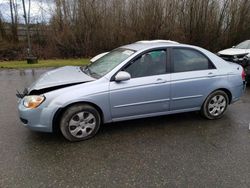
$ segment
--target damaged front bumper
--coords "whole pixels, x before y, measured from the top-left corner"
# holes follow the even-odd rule
[[[46,132],[53,132],[53,124],[52,126],[53,119],[53,115],[55,114],[57,107],[48,107],[47,104],[43,103],[39,106],[36,108],[26,108],[23,103],[24,103],[24,97],[28,94],[22,93],[18,95],[17,93],[18,99],[19,97],[18,104],[18,111],[20,119],[24,126],[29,128],[30,129],[35,131]]]

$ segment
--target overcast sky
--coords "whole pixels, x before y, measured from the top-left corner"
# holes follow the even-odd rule
[[[33,23],[44,21],[48,21],[51,16],[51,9],[53,9],[53,0],[31,0],[31,22],[35,22]],[[6,22],[11,20],[10,14],[10,11],[9,0],[0,0],[0,13]],[[18,6],[19,22],[24,22],[23,14],[22,1],[23,0],[13,0],[17,2]],[[26,12],[28,9],[28,0],[25,0],[26,8]]]

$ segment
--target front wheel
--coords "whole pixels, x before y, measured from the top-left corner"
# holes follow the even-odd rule
[[[100,127],[101,120],[99,112],[93,107],[89,105],[85,104],[79,104],[70,107],[63,113],[60,124],[60,129],[63,135],[67,140],[72,141],[80,141],[88,139],[94,136],[98,131]]]
[[[226,110],[228,105],[229,101],[228,95],[223,91],[222,90],[218,90],[209,95],[205,101],[202,107],[201,112],[201,113],[205,118],[210,119],[218,119],[222,117]]]

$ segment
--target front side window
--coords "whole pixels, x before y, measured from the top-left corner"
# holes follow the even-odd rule
[[[155,50],[157,51],[152,51],[142,55],[131,63],[131,64],[124,69],[126,72],[130,73],[131,77],[131,78],[135,78],[149,76],[163,74],[167,73],[166,72],[166,62],[167,54],[166,50]]]
[[[182,72],[193,71],[202,70],[213,69],[214,67],[214,65],[208,60],[209,59],[199,52],[195,50],[182,48],[175,48],[177,49],[173,49],[173,63],[172,68],[173,66],[173,72]]]
[[[99,78],[103,76],[109,72],[125,60],[133,54],[135,53],[135,51],[128,49],[119,48],[115,50],[114,50],[97,60],[96,61],[85,68],[84,72],[88,73],[91,76],[97,78]]]

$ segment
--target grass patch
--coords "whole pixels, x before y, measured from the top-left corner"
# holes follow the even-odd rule
[[[0,62],[0,68],[13,69],[17,69],[34,68],[39,68],[54,67],[71,66],[79,66],[86,65],[89,63],[89,59],[56,59],[54,60],[38,60],[38,63],[36,64],[27,64],[27,61],[8,61]]]

